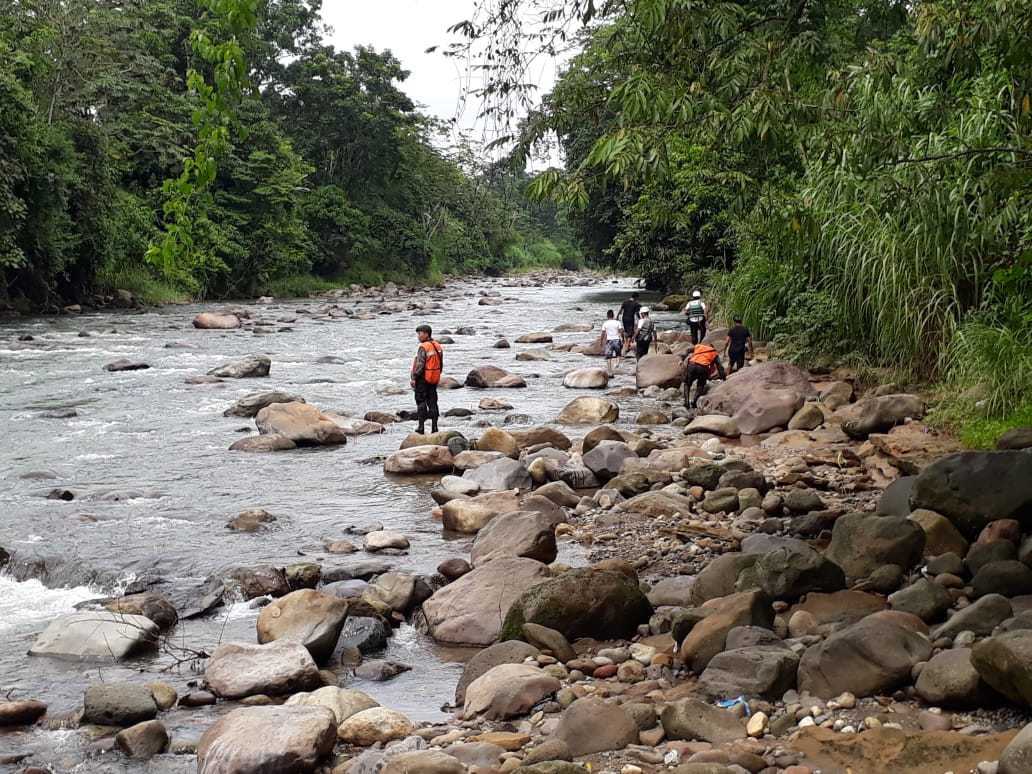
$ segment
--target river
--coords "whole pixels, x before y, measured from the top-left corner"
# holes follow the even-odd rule
[[[311,405],[361,418],[369,410],[394,411],[413,408],[406,375],[416,347],[415,325],[426,321],[438,332],[471,325],[476,331],[446,346],[445,373],[462,381],[472,366],[494,363],[527,377],[527,389],[441,390],[441,410],[461,406],[475,411],[468,419],[443,418],[441,425],[474,437],[486,423],[501,425],[506,413],[477,411],[478,401],[487,395],[510,402],[525,424],[548,424],[579,391],[563,389],[560,375],[573,368],[599,363],[577,354],[553,350],[548,361],[516,362],[513,355],[532,344],[494,350],[493,342],[571,322],[594,322],[592,333],[555,333],[555,343],[588,343],[597,333],[606,308],[616,307],[631,289],[631,280],[566,280],[537,285],[525,279],[473,280],[387,301],[439,302],[439,309],[379,314],[368,320],[329,317],[323,310],[332,302],[362,313],[378,305],[374,298],[306,299],[244,305],[263,325],[227,331],[193,329],[195,314],[222,308],[217,304],[170,306],[137,313],[97,313],[0,320],[0,546],[21,560],[16,575],[0,572],[0,695],[10,700],[37,698],[50,704],[45,723],[26,731],[0,733],[0,756],[27,753],[58,771],[121,771],[84,761],[84,738],[60,727],[81,706],[84,687],[97,681],[164,679],[184,694],[200,676],[195,662],[180,662],[174,649],[117,667],[28,657],[24,654],[47,623],[87,599],[113,595],[158,576],[168,585],[190,588],[240,565],[338,560],[322,550],[325,538],[348,538],[347,528],[379,523],[410,537],[408,555],[384,557],[394,569],[430,574],[445,557],[468,556],[470,538],[448,539],[431,515],[430,482],[385,478],[379,458],[396,450],[414,423],[393,424],[383,435],[352,438],[346,446],[264,454],[230,453],[227,448],[243,434],[255,432],[253,420],[222,416],[225,409],[246,394],[277,388],[301,394]],[[386,683],[341,680],[417,720],[443,719],[466,654],[443,651],[408,625],[399,627],[382,657],[404,662],[414,669]],[[171,642],[210,652],[222,640],[254,641],[255,606],[239,602],[177,626]],[[255,352],[272,358],[271,377],[192,386],[184,380]],[[213,717],[207,712],[173,710],[162,715],[173,736],[198,736]],[[241,534],[225,528],[229,518],[258,506],[278,519],[264,534]],[[193,771],[192,756],[159,756],[148,771]],[[102,366],[119,358],[148,363],[147,370],[108,372]],[[610,387],[633,386],[633,361],[625,364]],[[564,542],[559,559],[582,563],[580,547]],[[505,301],[496,307],[477,304],[483,293],[499,293]],[[658,326],[675,324],[676,313],[659,313]],[[637,399],[621,404],[626,416],[636,414]],[[74,416],[51,418],[43,414],[73,408]],[[49,498],[55,490],[70,493],[72,500]],[[319,363],[327,355],[344,362]]]

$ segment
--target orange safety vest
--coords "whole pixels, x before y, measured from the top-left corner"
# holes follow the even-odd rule
[[[695,347],[692,355],[689,359],[689,363],[696,363],[708,367],[710,376],[716,372],[715,362],[718,357],[718,353],[716,349],[708,345],[700,344]]]
[[[426,358],[423,375],[423,379],[429,384],[437,384],[441,381],[443,351],[437,343],[431,340],[420,344],[421,348],[426,351]],[[413,360],[413,372],[415,369],[418,357]]]

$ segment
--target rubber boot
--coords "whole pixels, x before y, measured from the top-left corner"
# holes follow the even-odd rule
[[[423,423],[421,423],[417,426],[416,433],[421,435],[425,434],[425,427]]]

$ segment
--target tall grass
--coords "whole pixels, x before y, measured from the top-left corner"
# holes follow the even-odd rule
[[[96,281],[97,291],[103,294],[113,294],[118,290],[127,290],[143,303],[151,305],[158,305],[183,302],[191,300],[190,294],[152,271],[149,266],[140,264],[131,266],[105,266],[98,270]]]

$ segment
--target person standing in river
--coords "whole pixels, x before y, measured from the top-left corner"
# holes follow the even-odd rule
[[[437,390],[443,369],[443,350],[440,344],[432,339],[432,328],[428,325],[423,324],[416,327],[419,348],[413,361],[410,377],[410,383],[413,389],[417,408],[418,425],[416,433],[425,434],[425,422],[429,418],[431,422],[431,432],[437,432],[439,415]]]
[[[623,327],[625,344],[624,349],[625,354],[629,353],[630,347],[634,336],[636,320],[640,317],[641,304],[638,301],[639,293],[635,291],[631,293],[629,298],[622,303],[619,310]]]
[[[692,294],[692,298],[684,307],[683,313],[687,318],[691,334],[693,345],[701,342],[705,337],[707,332],[708,314],[708,310],[706,305],[702,298],[702,294],[700,290],[694,290]]]
[[[606,360],[608,374],[613,374],[613,360],[616,359],[616,368],[622,364],[621,353],[624,347],[624,330],[620,323],[616,320],[613,310],[607,310],[607,320],[602,325],[602,331],[600,335],[600,342],[604,347],[604,356]]]
[[[654,322],[650,318],[650,311],[648,307],[642,307],[640,311],[641,317],[638,322],[635,334],[636,356],[639,359],[647,355],[651,347],[654,345],[656,337],[656,330]]]

